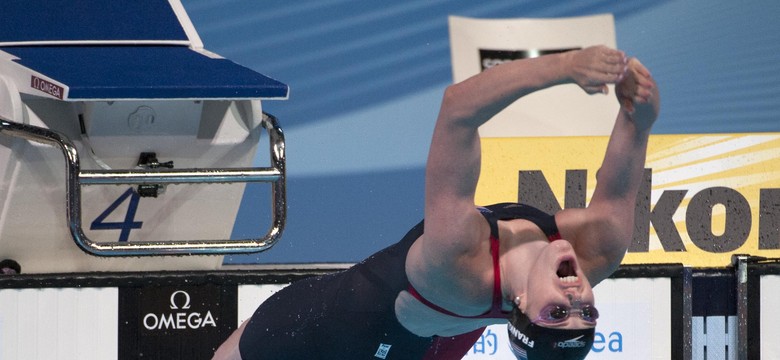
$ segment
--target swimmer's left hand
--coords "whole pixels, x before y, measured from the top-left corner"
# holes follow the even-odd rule
[[[623,111],[626,111],[634,121],[646,126],[650,126],[656,119],[660,110],[660,97],[657,84],[648,70],[637,58],[631,58],[628,63],[628,70],[623,79],[616,84],[616,95]]]

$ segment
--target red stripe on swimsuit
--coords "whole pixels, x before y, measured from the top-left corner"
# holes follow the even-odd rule
[[[437,305],[424,298],[410,283],[407,290],[413,297],[430,308],[444,314],[460,318],[504,318],[509,312],[502,311],[503,297],[501,286],[501,279],[499,263],[499,240],[491,235],[490,239],[492,260],[493,260],[494,280],[492,304],[490,309],[481,315],[469,316],[460,315],[452,312]],[[562,238],[559,232],[547,236],[549,242],[551,242]]]
[[[410,284],[406,290],[419,301],[432,309],[447,315],[455,317],[468,319],[485,318],[505,318],[508,313],[502,310],[503,298],[501,287],[500,269],[498,261],[499,259],[499,240],[491,235],[490,239],[492,260],[493,260],[494,279],[491,308],[483,314],[472,316],[467,316],[456,314],[433,303],[426,299]]]
[[[499,255],[499,240],[491,235],[491,253],[493,258],[494,278],[493,296],[491,308],[486,312],[480,315],[472,316],[459,315],[430,302],[419,294],[410,283],[407,289],[411,295],[427,306],[441,313],[455,317],[468,319],[487,318],[506,318],[509,313],[502,310],[503,299],[500,278],[500,269],[498,261]],[[423,358],[423,360],[449,360],[463,357],[484,332],[485,327],[481,327],[470,332],[462,334],[456,336],[444,337],[435,336],[433,342]]]

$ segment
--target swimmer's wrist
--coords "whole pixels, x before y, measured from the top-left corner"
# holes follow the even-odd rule
[[[574,68],[574,64],[575,62],[573,53],[579,50],[574,50],[555,54],[545,55],[543,56],[548,60],[545,66],[553,70],[549,72],[550,77],[544,87],[548,87],[557,85],[572,84],[576,84],[576,74]]]

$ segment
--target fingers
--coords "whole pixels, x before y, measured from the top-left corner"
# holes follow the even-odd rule
[[[609,93],[607,84],[616,84],[625,78],[628,67],[628,59],[623,51],[609,48],[605,46],[600,45],[586,48],[580,51],[574,52],[571,58],[573,63],[573,80],[589,94],[595,94],[600,93],[605,94]]]
[[[639,99],[639,101],[644,102],[648,102],[648,101],[653,94],[653,85],[651,84],[638,84],[634,96],[635,99]]]
[[[601,78],[604,82],[611,83],[619,82],[625,75],[628,70],[628,59],[622,51],[613,51],[606,55],[603,60],[595,70],[603,72],[604,76]]]
[[[632,58],[630,62],[630,69],[635,85],[633,97],[635,102],[648,103],[653,95],[655,88],[655,83],[650,73],[645,66],[640,63],[638,59]]]
[[[609,90],[608,86],[604,84],[604,85],[585,86],[583,89],[586,93],[590,95],[597,94],[602,94],[606,95],[609,94]]]
[[[637,113],[641,113],[640,117],[657,116],[660,100],[656,83],[648,69],[635,58],[633,58],[628,61],[629,68],[625,78],[616,85],[616,90],[617,96],[622,108],[629,114],[633,116]]]
[[[643,76],[647,78],[651,78],[652,76],[649,71],[636,57],[630,59],[629,64],[631,68]]]
[[[620,50],[610,48],[606,46],[602,45],[598,45],[590,48],[600,56],[602,61],[612,64],[622,63],[626,63],[626,56],[624,52]]]
[[[644,86],[652,86],[653,83],[652,76],[647,68],[636,58],[631,58],[628,63],[629,69],[632,73],[636,79],[637,83]]]
[[[618,82],[623,79],[628,69],[627,65],[621,60],[613,63],[609,63],[605,61],[598,62],[591,67],[587,73],[589,81],[593,84],[599,83],[602,84],[613,84]]]
[[[658,101],[656,98],[658,96],[657,89],[654,84],[651,86],[644,86],[638,87],[633,97],[634,102],[638,104],[650,104]]]
[[[583,87],[587,87],[596,88],[600,89],[608,84],[613,84],[618,82],[622,78],[622,74],[598,72],[596,71],[592,71],[588,73],[588,74]]]
[[[615,68],[625,68],[627,65],[628,59],[625,54],[621,51],[616,51],[605,55],[603,61],[606,64]]]

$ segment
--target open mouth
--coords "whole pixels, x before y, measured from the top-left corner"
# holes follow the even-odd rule
[[[576,273],[576,269],[575,264],[573,260],[569,259],[570,260],[564,260],[559,264],[558,269],[556,273],[557,275],[563,283],[574,283],[579,279]]]

